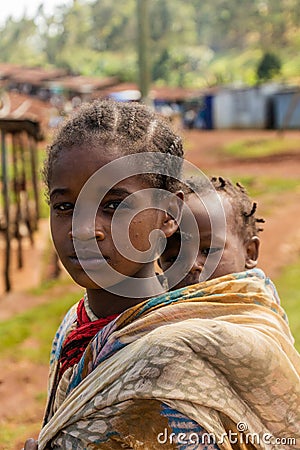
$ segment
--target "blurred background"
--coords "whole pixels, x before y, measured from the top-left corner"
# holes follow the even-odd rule
[[[0,182],[0,353],[1,363],[0,386],[0,450],[20,449],[28,436],[36,436],[41,425],[46,394],[48,361],[51,342],[57,326],[69,306],[79,299],[83,291],[70,280],[58,263],[49,235],[48,214],[40,172],[47,145],[59,124],[83,103],[99,98],[145,102],[170,120],[177,131],[183,136],[186,158],[208,175],[228,177],[243,184],[258,205],[258,216],[265,218],[259,265],[276,284],[294,336],[296,349],[300,350],[300,45],[300,2],[296,0],[131,0],[74,0],[64,1],[12,0],[1,5],[0,32],[0,103],[1,159]]]

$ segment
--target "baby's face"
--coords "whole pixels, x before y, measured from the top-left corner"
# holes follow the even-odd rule
[[[192,237],[187,241],[182,243],[182,248],[180,260],[180,266],[183,274],[187,267],[191,267],[181,281],[173,286],[175,277],[179,274],[172,274],[168,279],[169,285],[172,289],[176,289],[189,285],[228,274],[245,270],[247,251],[245,243],[237,231],[238,224],[233,212],[231,203],[224,195],[220,195],[219,200],[215,194],[205,200],[205,204],[209,206],[210,213],[208,212],[203,203],[196,194],[191,194],[186,198],[186,203],[193,214],[197,223],[200,239],[198,253],[194,260],[191,259],[191,249],[196,240]],[[174,263],[179,253],[180,247],[180,235],[176,233],[168,239],[166,248],[160,258],[160,263],[161,267],[165,272]],[[225,214],[226,229],[224,231],[224,218],[223,214]],[[220,200],[222,208],[220,208]]]

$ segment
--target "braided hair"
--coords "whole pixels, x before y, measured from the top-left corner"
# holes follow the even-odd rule
[[[165,173],[171,173],[175,179],[181,177],[183,158],[182,139],[173,132],[169,122],[144,104],[136,103],[118,102],[111,100],[98,100],[85,104],[70,117],[67,121],[62,124],[47,151],[47,157],[44,163],[43,176],[46,187],[49,193],[52,175],[53,164],[62,152],[70,149],[74,150],[82,146],[99,147],[99,151],[106,149],[114,149],[119,151],[120,156],[144,152],[158,152],[165,154],[163,175],[156,173],[151,173],[151,167],[149,167],[149,173],[140,175],[148,180],[153,187],[170,191],[174,191],[175,185]],[[173,155],[181,159],[168,158]],[[161,170],[161,157],[158,164]]]
[[[242,238],[246,241],[252,237],[257,236],[259,232],[263,231],[263,229],[259,224],[266,222],[263,218],[257,218],[255,214],[257,210],[257,203],[252,201],[249,196],[245,187],[240,183],[233,184],[229,179],[225,179],[221,177],[212,177],[210,180],[217,192],[227,196],[231,203],[233,212],[236,218],[238,227],[237,231],[238,231]]]
[[[231,203],[233,212],[237,225],[237,231],[245,243],[250,237],[257,236],[263,229],[260,224],[265,222],[265,219],[256,217],[257,203],[252,201],[248,194],[246,189],[242,184],[238,182],[235,184],[228,179],[218,176],[220,177],[211,177],[209,181],[206,177],[199,179],[192,178],[188,179],[186,183],[182,184],[182,189],[187,197],[191,193],[196,193],[201,197],[214,190],[221,195],[225,195]]]

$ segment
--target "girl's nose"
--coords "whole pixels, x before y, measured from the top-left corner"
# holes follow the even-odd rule
[[[103,241],[105,237],[105,236],[104,232],[100,230],[96,230],[88,227],[81,227],[75,231],[73,230],[69,232],[69,237],[72,239],[83,240],[81,241],[93,239],[95,238],[98,241]]]

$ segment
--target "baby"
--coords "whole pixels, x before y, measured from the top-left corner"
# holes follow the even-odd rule
[[[246,189],[239,183],[235,185],[227,179],[213,177],[209,181],[189,179],[184,187],[186,205],[190,210],[196,221],[199,233],[199,241],[196,236],[178,231],[168,239],[166,246],[158,261],[159,265],[165,274],[170,288],[174,290],[209,279],[216,278],[231,273],[239,272],[256,267],[258,258],[260,241],[258,234],[262,229],[257,225],[265,221],[255,216],[257,204],[252,202],[247,193]],[[181,278],[176,270],[166,272],[179,256],[180,263],[178,267],[181,272]],[[195,258],[195,246],[199,242],[199,248]]]

